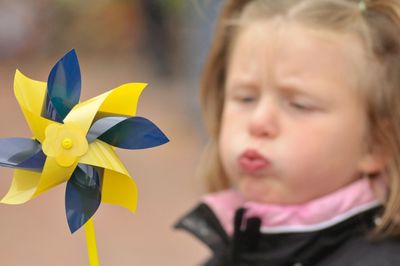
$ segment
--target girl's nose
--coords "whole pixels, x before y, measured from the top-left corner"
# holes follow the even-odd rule
[[[276,105],[271,101],[259,101],[257,105],[253,110],[250,120],[249,127],[249,131],[252,136],[259,137],[266,137],[273,138],[277,136],[279,128],[279,111]]]

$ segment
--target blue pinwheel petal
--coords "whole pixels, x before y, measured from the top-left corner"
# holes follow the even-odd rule
[[[40,143],[32,139],[24,138],[0,138],[0,166],[15,168],[20,168],[38,171],[42,170],[46,157],[42,151]]]
[[[73,233],[86,223],[94,214],[97,210],[101,201],[101,187],[102,173],[96,168],[92,166],[83,164],[78,164],[78,166],[67,183],[65,199],[66,214],[68,223],[71,233]]]
[[[107,117],[97,120],[92,126],[87,136],[88,141],[91,142],[97,138],[113,146],[126,149],[143,149],[158,146],[167,143],[169,140],[157,126],[149,120],[142,117],[136,116],[134,117]]]
[[[45,163],[46,157],[42,150],[40,150],[30,158],[25,161],[24,161],[18,165],[18,168],[28,169],[38,171],[42,171],[43,168]]]
[[[47,85],[47,95],[44,108],[42,115],[47,118],[61,123],[63,120],[74,106],[79,102],[81,90],[81,77],[79,63],[75,50],[73,48],[59,60],[54,66],[49,75]]]

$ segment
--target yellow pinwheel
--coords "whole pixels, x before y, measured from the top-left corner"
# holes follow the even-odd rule
[[[32,132],[34,138],[0,138],[0,165],[16,168],[10,190],[0,202],[8,204],[22,204],[61,183],[67,182],[65,200],[66,215],[69,227],[72,233],[84,225],[87,235],[91,265],[98,265],[95,247],[92,217],[102,202],[117,204],[134,212],[137,204],[137,186],[115,153],[115,147],[127,149],[142,149],[161,145],[169,141],[159,128],[149,120],[135,115],[138,99],[146,84],[142,83],[128,83],[96,97],[80,103],[81,80],[79,64],[75,51],[71,50],[55,64],[49,75],[47,83],[33,80],[25,76],[17,70],[14,82],[15,95]]]

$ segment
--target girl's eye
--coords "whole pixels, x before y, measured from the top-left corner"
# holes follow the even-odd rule
[[[254,101],[255,99],[255,97],[251,96],[241,96],[237,98],[239,99],[238,100],[243,103],[250,103]]]
[[[311,104],[303,102],[304,101],[289,101],[289,103],[288,103],[290,107],[296,110],[306,112],[310,112],[314,110],[315,109]]]
[[[254,102],[256,100],[256,96],[251,94],[245,93],[236,93],[238,94],[234,94],[231,96],[233,100],[241,104],[246,104]]]

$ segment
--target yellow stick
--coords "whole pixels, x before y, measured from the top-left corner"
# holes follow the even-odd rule
[[[87,245],[88,249],[89,263],[90,266],[99,266],[99,262],[98,257],[96,242],[94,226],[92,218],[90,218],[84,226],[86,237]]]

